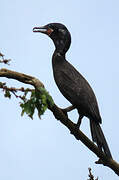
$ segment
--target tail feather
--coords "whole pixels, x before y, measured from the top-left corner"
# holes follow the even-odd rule
[[[97,144],[98,148],[102,150],[103,148],[103,150],[108,157],[111,158],[112,158],[112,156],[107,143],[105,137],[101,128],[99,124],[93,120],[90,120],[90,126],[91,130],[92,140]]]

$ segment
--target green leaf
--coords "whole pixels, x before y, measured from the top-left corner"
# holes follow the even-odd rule
[[[4,96],[10,99],[11,97],[11,95],[9,91],[7,90],[5,90],[5,92]]]
[[[22,109],[22,111],[21,115],[23,116],[25,112],[31,119],[33,119],[33,115],[34,113],[35,107],[31,100],[30,98],[30,100],[26,101],[28,102],[22,103],[20,105]]]
[[[22,109],[21,115],[23,116],[25,112],[30,118],[34,119],[33,118],[33,115],[35,111],[36,108],[38,111],[38,115],[40,118],[42,114],[43,115],[49,105],[52,106],[54,103],[52,98],[49,94],[45,89],[46,88],[39,88],[38,90],[32,91],[29,99],[26,98],[26,97],[28,93],[24,94],[23,103],[20,104],[20,106]]]

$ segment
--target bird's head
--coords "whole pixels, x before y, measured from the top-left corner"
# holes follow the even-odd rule
[[[62,24],[58,23],[51,23],[44,26],[40,27],[35,27],[33,28],[33,32],[40,32],[45,34],[49,36],[53,41],[55,45],[56,49],[56,51],[57,51],[62,54],[65,54],[69,48],[71,43],[71,37],[70,33],[66,27]]]

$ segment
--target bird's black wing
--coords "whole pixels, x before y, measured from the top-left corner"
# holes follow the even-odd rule
[[[69,62],[65,61],[64,66],[61,67],[59,71],[60,74],[58,79],[57,81],[59,82],[56,82],[58,86],[60,91],[61,91],[65,98],[67,98],[71,103],[72,104],[76,106],[79,112],[80,113],[90,118],[92,118],[96,121],[101,122],[101,120],[98,107],[96,98],[94,93],[88,82],[86,80]]]

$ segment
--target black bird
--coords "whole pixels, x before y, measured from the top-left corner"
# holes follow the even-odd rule
[[[91,87],[87,81],[70,63],[65,59],[66,53],[68,50],[70,46],[71,42],[71,37],[70,33],[66,27],[62,24],[58,23],[51,23],[41,27],[35,27],[33,28],[33,32],[40,32],[48,35],[53,41],[55,46],[55,50],[52,59],[52,63],[54,78],[57,85],[59,89],[63,95],[71,104],[77,108],[79,115],[79,119],[77,125],[78,126],[80,126],[81,121],[84,116],[88,117],[90,121],[90,125],[92,137],[92,140],[96,143],[99,148],[100,149],[104,151],[106,155],[110,158],[112,158],[109,148],[103,133],[101,129],[100,124],[102,122],[97,102],[95,95]]]

